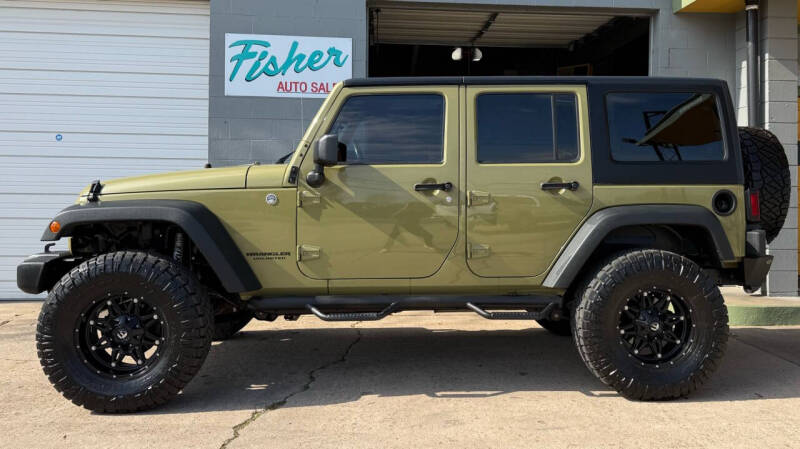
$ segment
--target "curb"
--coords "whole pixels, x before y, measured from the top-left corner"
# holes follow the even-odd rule
[[[729,325],[734,326],[773,326],[800,325],[800,305],[796,306],[762,306],[742,305],[728,304]]]
[[[722,287],[720,289],[728,309],[729,325],[734,326],[777,326],[800,325],[800,297],[773,297],[747,294],[739,287]]]

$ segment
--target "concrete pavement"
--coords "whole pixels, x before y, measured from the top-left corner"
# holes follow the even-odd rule
[[[594,447],[798,447],[800,437],[800,327],[735,328],[723,365],[706,387],[688,399],[658,403],[642,403],[625,400],[593,378],[580,361],[570,338],[556,337],[528,322],[484,320],[473,314],[402,313],[377,323],[326,323],[305,316],[296,322],[252,322],[239,337],[214,345],[202,371],[175,401],[154,411],[129,415],[97,415],[69,403],[47,383],[35,354],[34,332],[40,303],[0,303],[0,447],[208,448],[291,447]]]

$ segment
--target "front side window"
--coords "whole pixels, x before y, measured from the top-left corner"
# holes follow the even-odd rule
[[[576,98],[573,94],[525,93],[480,94],[476,101],[477,133],[477,159],[479,163],[487,164],[498,163],[541,163],[577,160],[579,154],[578,126]]]
[[[715,96],[709,93],[630,93],[611,93],[606,96],[611,153],[613,160],[627,162],[681,162],[720,161],[725,159],[725,151],[720,122],[720,116]]]
[[[441,163],[443,158],[444,112],[444,98],[437,94],[413,94],[381,95],[354,95],[345,101],[329,132],[337,135],[340,143],[346,146],[347,164],[424,164]]]

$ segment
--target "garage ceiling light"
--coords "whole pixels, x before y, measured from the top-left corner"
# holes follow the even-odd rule
[[[466,51],[467,57],[471,56],[471,61],[476,62],[480,61],[482,58],[482,51],[477,48],[471,48]],[[463,58],[465,51],[460,47],[456,47],[451,54],[451,58],[455,61],[459,61]]]
[[[477,62],[481,60],[482,58],[482,53],[480,49],[476,48],[475,47],[472,51],[472,60],[473,62]]]

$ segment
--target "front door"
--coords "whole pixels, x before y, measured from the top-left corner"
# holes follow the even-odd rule
[[[535,276],[544,273],[590,209],[592,201],[591,170],[589,152],[588,115],[586,90],[584,86],[546,86],[541,88],[505,86],[474,86],[466,89],[468,139],[466,167],[467,195],[467,248],[468,266],[478,276],[493,277]]]
[[[309,153],[302,163],[298,185],[298,266],[306,276],[318,279],[412,278],[430,276],[436,272],[452,249],[457,237],[459,211],[458,87],[410,87],[343,89],[331,107],[332,114],[316,135],[335,134],[346,149],[346,162],[325,169],[325,182],[316,189],[305,183],[307,173],[313,169],[313,153]]]

